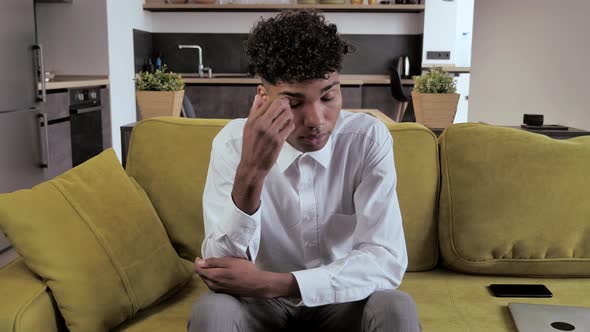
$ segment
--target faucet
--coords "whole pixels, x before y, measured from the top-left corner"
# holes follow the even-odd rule
[[[181,49],[187,48],[196,49],[198,50],[198,76],[202,78],[203,77],[204,77],[203,71],[206,70],[208,71],[208,77],[212,79],[212,69],[209,67],[205,67],[203,66],[202,55],[202,48],[198,45],[179,45],[178,48]]]

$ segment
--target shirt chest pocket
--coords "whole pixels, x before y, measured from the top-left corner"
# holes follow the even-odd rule
[[[327,253],[330,253],[332,260],[340,258],[345,256],[352,251],[353,239],[353,234],[356,227],[356,214],[347,215],[345,214],[333,214],[327,218],[325,223],[322,225],[321,238]]]

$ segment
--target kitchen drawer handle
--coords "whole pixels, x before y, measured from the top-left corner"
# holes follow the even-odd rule
[[[36,55],[36,59],[35,63],[37,67],[35,70],[35,83],[36,97],[37,101],[46,102],[46,91],[45,70],[44,61],[43,48],[41,44],[37,44],[33,46],[34,54]],[[38,90],[39,79],[41,82],[41,93]]]
[[[46,113],[41,113],[37,116],[43,121],[40,125],[40,136],[44,142],[42,142],[41,147],[41,162],[40,164],[41,168],[49,168],[49,138],[48,127],[49,125]]]
[[[94,106],[96,107],[80,108],[71,108],[70,111],[71,114],[81,114],[90,112],[99,111],[102,109],[102,106]]]

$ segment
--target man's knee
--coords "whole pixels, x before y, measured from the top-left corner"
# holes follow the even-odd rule
[[[415,311],[416,305],[413,299],[410,295],[405,292],[398,290],[386,290],[376,292],[370,296],[368,300],[368,304],[372,307],[379,308],[385,308],[383,309],[398,311],[398,309],[411,309]]]
[[[209,292],[200,296],[193,304],[188,323],[188,331],[234,331],[241,325],[245,323],[243,307],[239,299],[230,295]]]
[[[396,327],[395,330],[406,331],[420,331],[420,326],[415,302],[411,296],[403,291],[395,290],[377,291],[369,297],[365,306],[363,317],[366,326],[387,326]]]

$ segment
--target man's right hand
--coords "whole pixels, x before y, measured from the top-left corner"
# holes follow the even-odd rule
[[[236,173],[232,195],[235,205],[247,214],[254,214],[260,205],[260,197],[264,179],[276,161],[284,143],[289,135],[295,129],[291,109],[287,98],[264,101],[260,95],[256,95],[247,121],[243,130],[243,136],[241,160]]]

